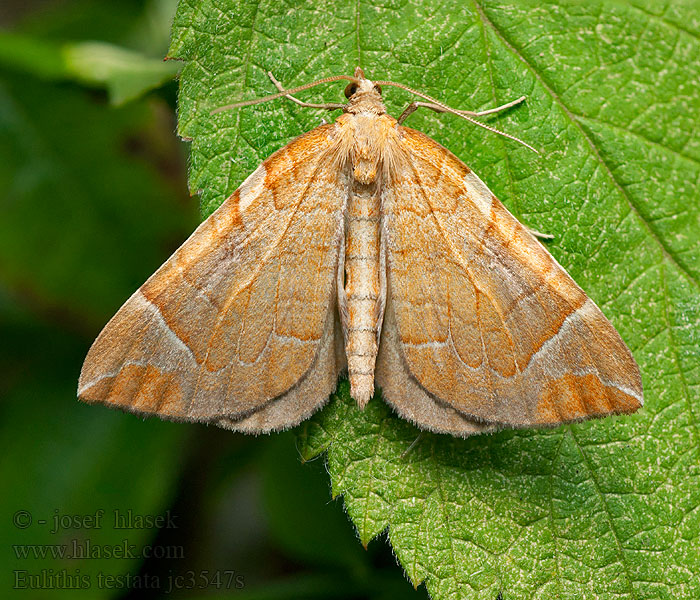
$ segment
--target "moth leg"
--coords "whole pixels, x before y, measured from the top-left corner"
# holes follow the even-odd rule
[[[511,101],[497,107],[478,112],[462,111],[457,111],[465,114],[470,114],[476,116],[482,116],[499,112],[505,110],[522,102],[526,100],[526,96],[524,95],[512,101]]]
[[[342,109],[345,105],[342,103],[333,103],[317,104],[304,102],[289,94],[285,94],[285,97],[290,100],[303,107],[330,110]],[[285,92],[284,88],[271,72],[268,71],[268,76],[280,92]]]
[[[406,450],[401,454],[399,458],[401,459],[405,458],[421,439],[423,435],[423,432],[420,432],[413,442],[412,442]]]
[[[529,233],[535,237],[541,239],[546,240],[550,240],[554,239],[555,236],[551,234],[543,233],[533,229],[525,225],[524,226]]]
[[[398,119],[399,125],[411,114],[421,107],[430,109],[438,113],[447,112],[453,112],[462,115],[473,117],[483,116],[501,111],[523,102],[526,98],[524,95],[517,99],[497,107],[477,112],[473,111],[450,109],[434,103],[415,101],[410,104],[403,112]]]

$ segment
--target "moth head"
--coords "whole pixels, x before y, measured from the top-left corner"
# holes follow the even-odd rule
[[[353,75],[354,79],[346,87],[344,91],[346,98],[350,99],[357,94],[373,93],[381,97],[381,87],[365,77],[364,71],[358,66],[355,70]]]

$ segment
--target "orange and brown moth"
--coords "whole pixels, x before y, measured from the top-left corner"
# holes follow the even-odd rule
[[[344,111],[334,123],[322,125],[296,139],[264,161],[119,310],[92,345],[81,372],[78,394],[83,400],[175,420],[206,422],[243,432],[267,432],[293,426],[321,408],[335,388],[339,374],[347,369],[353,398],[364,408],[377,387],[398,414],[425,429],[462,436],[505,428],[542,427],[637,410],[643,402],[640,374],[632,355],[610,322],[525,226],[519,223],[466,165],[432,139],[400,123],[419,106],[458,114],[471,121],[481,113],[458,111],[395,82],[371,82],[358,67],[353,76],[336,76],[286,91],[273,78],[281,93],[260,100],[285,96],[301,105]],[[309,105],[290,95],[315,84],[341,79],[349,80],[346,104]],[[412,103],[397,121],[385,112],[380,84],[402,87],[430,102]]]

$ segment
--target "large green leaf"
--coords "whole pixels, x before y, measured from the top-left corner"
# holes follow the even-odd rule
[[[190,187],[202,193],[203,215],[209,214],[260,161],[298,134],[317,125],[323,114],[281,101],[210,116],[213,107],[274,92],[265,72],[270,69],[288,87],[362,66],[370,78],[402,81],[458,108],[483,109],[527,94],[527,103],[489,121],[542,150],[540,156],[451,116],[417,112],[408,121],[463,158],[525,224],[554,235],[550,250],[612,320],[636,356],[643,373],[646,406],[636,415],[544,431],[505,432],[463,440],[425,433],[407,453],[419,433],[376,398],[364,412],[355,408],[344,385],[329,406],[300,430],[306,458],[327,451],[334,496],[340,493],[364,543],[386,529],[399,561],[416,586],[424,581],[435,598],[585,598],[700,598],[700,446],[698,389],[700,385],[700,227],[697,183],[700,177],[700,10],[694,2],[484,2],[460,1],[306,2],[182,0],[176,17],[170,55],[186,61],[181,79],[179,132],[192,140]],[[304,99],[339,101],[343,86],[331,85],[304,93]],[[406,92],[385,90],[389,111],[395,116],[410,99]]]

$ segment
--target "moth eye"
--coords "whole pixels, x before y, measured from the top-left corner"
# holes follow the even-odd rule
[[[345,89],[344,93],[346,97],[348,99],[357,92],[358,86],[354,83],[350,83]]]
[[[376,84],[375,83],[374,88],[380,96],[382,93],[382,89],[380,85]]]

